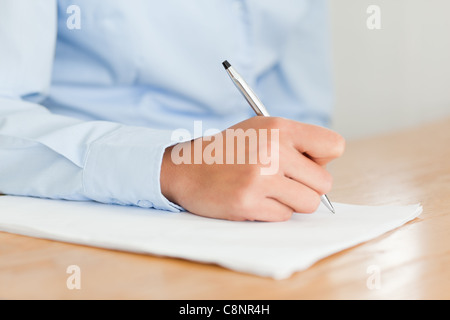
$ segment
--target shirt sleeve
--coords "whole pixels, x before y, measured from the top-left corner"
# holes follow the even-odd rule
[[[30,196],[81,201],[92,200],[105,203],[150,207],[176,212],[183,209],[170,202],[162,195],[160,187],[160,172],[163,153],[168,146],[172,145],[171,132],[140,127],[125,126],[117,123],[102,121],[84,121],[51,113],[38,103],[46,93],[50,85],[57,29],[56,22],[57,8],[56,1],[44,0],[25,1],[3,0],[0,16],[0,193],[15,195]]]

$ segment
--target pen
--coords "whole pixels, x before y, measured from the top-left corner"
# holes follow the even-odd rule
[[[222,64],[233,82],[258,116],[270,116],[266,108],[265,107],[250,87],[235,69],[231,65],[226,59]],[[333,213],[335,213],[335,210],[327,196],[325,194],[321,196],[322,203]]]

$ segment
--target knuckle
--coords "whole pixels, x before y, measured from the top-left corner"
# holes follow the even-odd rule
[[[312,170],[314,171],[313,177],[315,184],[310,186],[314,190],[318,192],[316,193],[323,194],[327,193],[331,190],[333,183],[333,177],[330,172],[325,169],[324,167],[317,165],[316,164]]]
[[[278,215],[279,219],[278,221],[286,221],[290,220],[293,214],[293,211],[291,210],[287,210],[282,213]]]
[[[313,192],[315,193],[309,197],[303,206],[302,211],[304,213],[312,213],[316,211],[320,204],[320,197],[317,193]]]
[[[323,194],[325,194],[331,191],[333,183],[333,178],[331,174],[327,171],[325,170],[323,171],[321,188],[319,191]]]
[[[271,215],[271,221],[281,222],[284,221],[288,221],[291,217],[294,212],[294,210],[289,208],[290,207],[284,207],[286,208],[281,208],[275,212],[274,211]]]
[[[280,117],[267,117],[267,127],[270,129],[281,129],[286,126],[286,120]]]
[[[331,138],[333,142],[332,145],[333,146],[331,150],[335,158],[342,156],[343,152],[344,153],[346,141],[345,140],[342,136],[337,133],[333,132],[332,138]]]
[[[275,210],[267,211],[259,211],[261,212],[251,214],[248,218],[253,221],[257,220],[259,221],[276,222],[280,222],[287,221],[291,218],[294,211],[287,207],[285,208],[280,208]],[[263,217],[265,218],[260,218]]]

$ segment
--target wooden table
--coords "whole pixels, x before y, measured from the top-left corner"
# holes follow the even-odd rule
[[[297,273],[288,279],[280,281],[234,272],[218,266],[202,264],[177,259],[131,254],[37,239],[0,232],[0,298],[15,299],[367,299],[450,299],[450,118],[440,122],[393,134],[348,143],[345,155],[330,168],[335,178],[334,189],[329,195],[332,200],[338,202],[375,205],[421,203],[425,209],[420,217],[401,227],[375,239],[324,259],[305,271]],[[81,268],[81,290],[69,290],[65,284],[69,276],[66,272],[67,266],[76,264]],[[375,275],[380,282],[372,282]]]

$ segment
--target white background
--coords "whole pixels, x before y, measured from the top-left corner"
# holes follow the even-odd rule
[[[332,34],[335,92],[335,107],[332,128],[348,139],[355,139],[395,131],[450,116],[450,0],[330,0],[330,13]],[[369,30],[366,25],[366,20],[371,15],[365,12],[371,4],[381,7],[381,30]]]

